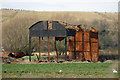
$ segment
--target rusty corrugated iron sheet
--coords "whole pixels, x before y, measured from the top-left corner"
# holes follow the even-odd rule
[[[81,60],[83,59],[81,58],[85,58],[85,60],[90,61],[92,61],[97,62],[98,60],[98,31],[93,28],[92,28],[91,32],[90,30],[84,30],[79,27],[79,29],[80,30],[76,31],[76,59]],[[74,38],[73,36],[71,40],[69,40],[69,59],[74,59]],[[84,32],[84,36],[83,34]]]
[[[17,55],[15,55],[11,53],[7,56],[15,58],[20,58],[25,56],[25,53],[23,52],[18,53]]]
[[[83,33],[83,31],[80,27],[79,29],[76,33],[76,58],[77,60],[81,60],[83,57],[82,50],[83,52],[83,35],[82,37]],[[69,40],[69,59],[74,59],[74,37],[72,37],[72,40]]]
[[[8,57],[9,54],[0,54],[0,57]]]
[[[91,50],[92,60],[93,62],[97,62],[99,57],[98,44],[98,31],[96,30],[92,27],[91,34]]]
[[[71,59],[69,60],[74,59],[74,41],[73,40],[69,40],[69,59]]]
[[[90,61],[91,61],[91,57],[90,48],[90,31],[86,30],[88,31],[84,31],[84,56],[85,60]]]

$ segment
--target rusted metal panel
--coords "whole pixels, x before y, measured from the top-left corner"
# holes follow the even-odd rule
[[[89,42],[90,38],[90,32],[88,31],[84,31],[84,42]]]
[[[88,42],[84,42],[84,52],[86,52],[90,51],[90,43]]]
[[[82,42],[83,41],[82,37],[83,31],[77,31],[76,34],[76,42]]]
[[[94,32],[90,31],[90,36],[91,38],[95,38],[98,39],[98,32]]]
[[[91,61],[91,57],[90,48],[90,31],[84,31],[84,56],[85,60]]]
[[[91,38],[91,42],[93,43],[97,43],[98,41],[99,40],[95,38]]]
[[[85,60],[90,61],[91,61],[91,58],[90,51],[87,52],[86,50],[84,53],[84,56]]]
[[[69,51],[69,58],[70,60],[73,59],[73,55],[74,56],[72,51]]]
[[[76,51],[76,59],[78,60],[82,60],[83,56],[83,55],[82,51]]]
[[[82,52],[83,50],[83,35],[82,37],[83,32],[81,28],[80,30],[76,31],[76,58],[77,60],[81,60],[83,56]],[[74,59],[73,55],[74,57],[74,37],[72,37],[72,40],[69,40],[69,59]]]
[[[12,54],[13,53],[8,54],[4,54],[1,56],[5,57],[9,57],[7,56],[15,58],[20,58],[25,56],[25,53],[23,52],[21,52],[16,55]]]
[[[97,62],[98,60],[98,53],[96,52],[92,52],[92,60],[93,62]]]
[[[85,60],[97,62],[98,60],[98,34],[97,29],[96,31],[93,27],[91,31],[89,30],[85,30],[87,31],[80,30],[76,31],[76,56],[77,60],[81,60],[84,56]],[[72,40],[69,40],[69,59],[74,59],[73,55],[74,57],[74,37],[72,37]],[[83,34],[84,32],[84,36]],[[83,40],[84,38],[84,42]]]
[[[73,59],[74,54],[73,50],[74,52],[74,48],[73,45],[74,47],[74,42],[71,40],[69,40],[69,59]]]
[[[99,57],[98,44],[98,31],[93,28],[92,29],[90,33],[91,37],[90,39],[91,41],[91,50],[92,60],[93,62],[97,62]],[[93,33],[94,33],[94,34],[93,35]]]
[[[83,42],[76,42],[76,51],[81,51],[82,53],[83,49]]]
[[[97,52],[98,50],[97,51],[98,43],[97,42],[95,43],[96,42],[92,43],[91,41],[91,52]]]
[[[21,52],[14,57],[16,58],[20,58],[25,56],[25,53],[23,52]]]

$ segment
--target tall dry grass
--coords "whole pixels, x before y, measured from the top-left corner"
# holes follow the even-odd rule
[[[55,20],[62,21],[67,23],[76,25],[79,24],[88,25],[88,26],[96,28],[99,32],[99,49],[106,49],[113,48],[111,47],[117,48],[118,44],[118,37],[117,32],[118,34],[118,28],[117,13],[106,13],[88,12],[44,12],[26,11],[21,11],[7,10],[3,10],[2,18],[3,16],[2,22],[3,20],[2,29],[2,34],[3,48],[7,51],[9,51],[17,53],[21,51],[23,51],[26,53],[28,53],[28,45],[29,27],[33,24],[41,20]],[[32,49],[34,49],[38,50],[38,38],[33,38],[32,41]],[[44,41],[42,41],[42,51],[47,51],[47,38],[44,38]],[[53,38],[51,38],[50,43],[51,51],[53,47]],[[58,42],[58,47],[60,43],[61,45],[61,48],[64,49],[64,43],[61,44],[62,43]]]

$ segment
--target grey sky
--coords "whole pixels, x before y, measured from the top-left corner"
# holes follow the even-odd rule
[[[105,12],[118,12],[118,1],[120,0],[17,0],[19,1],[15,0],[2,0],[1,3],[1,8],[6,8],[21,9],[29,10],[40,11],[88,11],[92,12],[90,11]]]

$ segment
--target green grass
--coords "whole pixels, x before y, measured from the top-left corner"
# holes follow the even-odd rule
[[[19,77],[17,76],[22,77],[26,77],[28,75],[32,75],[31,78],[33,75],[39,77],[44,77],[41,75],[46,75],[46,77],[56,77],[55,75],[61,76],[62,74],[63,76],[61,77],[67,77],[65,76],[72,77],[73,75],[75,76],[79,76],[77,77],[84,76],[98,77],[102,76],[100,77],[107,77],[108,75],[111,71],[110,72],[109,67],[113,64],[111,63],[59,63],[61,64],[57,63],[59,64],[54,63],[51,63],[47,64],[3,64],[2,67],[2,74],[3,72],[2,76],[5,77],[16,77],[14,76]],[[59,71],[59,70],[63,70],[63,71],[60,75]],[[53,75],[54,73],[54,76]],[[40,76],[37,76],[38,75]]]

